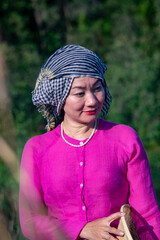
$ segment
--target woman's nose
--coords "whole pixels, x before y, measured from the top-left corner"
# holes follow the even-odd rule
[[[95,94],[91,92],[87,94],[86,98],[86,102],[87,106],[93,106],[97,103],[97,99],[95,95],[93,95]]]

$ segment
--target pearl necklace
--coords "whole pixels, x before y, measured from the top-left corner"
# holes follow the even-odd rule
[[[63,121],[61,124],[61,136],[64,141],[69,145],[75,147],[81,147],[87,144],[93,136],[96,130],[97,124],[97,119],[95,122],[94,128],[91,134],[87,140],[83,143],[79,145],[75,145],[71,143],[66,140],[63,134]]]

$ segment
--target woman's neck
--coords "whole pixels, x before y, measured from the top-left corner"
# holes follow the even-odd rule
[[[65,119],[64,118],[63,125],[63,129],[64,133],[68,135],[68,136],[78,140],[84,140],[90,136],[92,132],[95,125],[95,122],[92,122],[88,124],[84,124],[76,122],[71,122]]]

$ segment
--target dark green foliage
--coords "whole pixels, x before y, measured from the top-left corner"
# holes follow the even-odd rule
[[[0,161],[0,205],[0,213],[3,214],[4,214],[7,225],[8,230],[13,233],[12,236],[13,236],[13,240],[17,240],[19,239],[18,236],[20,235],[19,230],[19,226],[18,228],[19,223],[18,211],[17,201],[18,195],[18,185],[11,176],[10,172],[8,170],[4,164],[2,162],[0,158]]]

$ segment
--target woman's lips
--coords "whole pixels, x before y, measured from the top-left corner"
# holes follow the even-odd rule
[[[96,114],[96,110],[91,110],[89,111],[85,111],[86,114],[91,115],[95,115]]]

